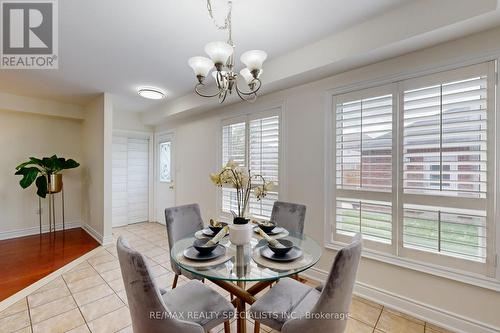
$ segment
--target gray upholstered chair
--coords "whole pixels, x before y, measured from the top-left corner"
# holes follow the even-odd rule
[[[148,266],[141,254],[130,247],[121,235],[117,242],[117,250],[123,279],[132,320],[133,332],[138,333],[202,333],[224,323],[225,333],[230,331],[229,321],[234,315],[235,310],[231,303],[215,291],[206,286],[199,281],[191,281],[171,291],[166,291],[162,296],[151,276]],[[194,315],[192,314],[207,314],[205,315]]]
[[[278,226],[280,226],[288,230],[289,232],[297,234],[303,234],[306,209],[306,205],[285,202],[279,201],[274,202],[274,203],[270,220],[276,222]]]
[[[351,298],[362,249],[361,235],[356,235],[351,244],[338,252],[325,285],[321,291],[289,278],[283,279],[261,298],[256,301],[250,308],[250,315],[255,321],[255,332],[259,331],[260,322],[274,329],[287,333],[300,333],[319,332],[340,333],[344,332],[347,322]],[[325,314],[330,317],[318,319],[320,314]]]
[[[174,243],[179,240],[193,235],[196,232],[203,229],[203,221],[201,217],[200,209],[198,204],[188,204],[188,205],[166,208],[165,211],[166,224],[169,248],[171,250]],[[172,288],[176,287],[179,275],[183,275],[191,279],[203,279],[182,269],[171,259],[171,267],[175,275]]]

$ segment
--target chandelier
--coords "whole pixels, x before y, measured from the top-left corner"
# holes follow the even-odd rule
[[[242,54],[240,60],[246,67],[239,72],[248,87],[248,90],[241,90],[238,85],[238,75],[234,70],[235,63],[234,58],[234,50],[235,46],[232,40],[232,23],[231,19],[232,9],[232,1],[228,0],[228,9],[223,25],[219,25],[214,17],[212,8],[211,1],[207,0],[207,7],[209,15],[218,30],[228,30],[228,36],[227,42],[219,41],[207,43],[204,50],[210,58],[198,56],[189,59],[188,64],[193,70],[198,81],[195,87],[195,92],[200,96],[209,98],[214,97],[218,97],[219,103],[224,103],[228,93],[232,94],[234,90],[242,100],[249,101],[254,101],[257,97],[257,93],[262,84],[259,77],[262,73],[262,64],[266,60],[267,56],[266,52],[259,50],[254,50],[248,51]],[[212,93],[204,91],[206,86],[206,79],[210,72],[215,67],[216,71],[212,72],[212,76],[216,84],[217,91]]]

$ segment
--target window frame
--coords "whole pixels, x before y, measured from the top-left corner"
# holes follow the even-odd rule
[[[222,131],[224,126],[237,123],[245,122],[245,160],[248,164],[249,156],[250,124],[251,121],[263,118],[278,116],[279,132],[279,146],[278,169],[278,185],[276,191],[278,194],[278,200],[282,200],[284,196],[285,186],[283,185],[284,173],[283,161],[284,159],[284,137],[282,104],[270,106],[259,111],[255,111],[251,109],[245,110],[239,113],[238,115],[226,118],[221,118],[218,130],[216,165],[215,170],[219,170],[222,166],[223,152],[223,138]],[[216,208],[219,218],[226,221],[232,221],[232,214],[223,211],[222,202],[222,189],[218,187],[216,198]]]
[[[403,246],[403,207],[405,203],[439,206],[445,207],[477,209],[485,210],[487,215],[486,224],[486,230],[494,230],[494,199],[497,188],[487,189],[487,195],[486,199],[476,198],[469,198],[433,195],[423,195],[404,193],[403,186],[403,171],[398,173],[400,187],[398,188],[399,208],[398,215],[399,233],[398,237],[401,241],[401,245],[398,251],[398,256],[420,261],[427,262],[442,266],[450,266],[464,271],[468,271],[493,278],[494,274],[495,255],[494,250],[495,237],[494,233],[487,236],[486,257],[486,262],[482,263],[461,259],[451,256],[411,249]],[[488,136],[487,143],[488,147],[487,156],[488,184],[496,175],[490,171],[495,169],[496,148],[495,139],[496,135],[495,120],[495,65],[492,61],[473,65],[402,81],[399,84],[400,101],[398,113],[399,119],[400,141],[397,147],[399,156],[403,156],[404,145],[402,143],[403,138],[404,104],[403,97],[404,91],[427,85],[438,84],[443,82],[463,79],[464,77],[476,75],[481,72],[487,74],[487,130]],[[399,170],[403,170],[403,161],[401,157]]]
[[[363,189],[339,189],[336,185],[336,155],[337,151],[336,146],[336,108],[337,104],[349,101],[391,94],[392,98],[393,119],[392,120],[392,145],[394,146],[397,136],[395,130],[395,109],[397,105],[397,87],[393,84],[389,84],[355,91],[339,95],[332,96],[332,144],[332,179],[333,183],[332,196],[333,200],[331,201],[332,209],[332,228],[333,238],[341,243],[346,244],[350,242],[351,237],[337,232],[336,225],[337,197],[364,200],[382,201],[387,202],[392,204],[392,214],[393,218],[392,225],[392,239],[395,239],[397,229],[394,224],[395,208],[393,203],[395,190],[397,189],[397,185],[393,178],[391,192],[376,191]],[[367,239],[363,241],[367,247],[380,252],[396,253],[396,245],[394,241],[389,244],[385,244]],[[392,172],[394,172],[396,164],[395,161],[397,153],[393,149],[392,158]]]
[[[340,196],[336,187],[336,135],[335,116],[337,101],[337,96],[350,94],[353,96],[363,90],[369,91],[381,87],[394,86],[396,91],[393,97],[396,101],[393,119],[398,126],[393,126],[393,141],[397,140],[393,156],[393,171],[398,175],[393,178],[393,204],[396,211],[393,215],[393,233],[398,232],[393,240],[391,249],[380,248],[366,241],[363,256],[369,258],[487,288],[500,291],[500,268],[497,264],[500,246],[500,226],[494,224],[500,214],[496,206],[500,184],[499,180],[500,164],[496,161],[499,157],[498,132],[500,128],[500,117],[495,114],[500,108],[498,79],[500,75],[497,71],[497,65],[500,59],[495,56],[475,62],[470,61],[428,70],[422,70],[344,87],[327,90],[325,96],[325,228],[324,244],[326,248],[337,250],[349,243],[351,237],[338,237],[335,230],[336,198]],[[485,68],[488,76],[487,95],[488,139],[487,166],[488,170],[487,209],[487,227],[490,232],[487,239],[487,258],[484,264],[437,253],[428,253],[403,247],[403,222],[402,215],[404,196],[415,196],[415,194],[403,194],[403,154],[403,94],[408,88],[403,88],[405,81],[416,83],[421,79],[427,83],[433,78],[442,82],[452,80],[454,76],[462,78],[468,73],[477,74],[478,68]],[[364,195],[367,199],[382,200],[379,192],[372,192]],[[456,198],[443,198],[443,203]],[[418,201],[408,201],[409,204],[414,204]],[[429,196],[433,199],[437,196]]]

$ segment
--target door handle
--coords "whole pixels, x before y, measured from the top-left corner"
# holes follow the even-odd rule
[[[169,188],[170,189],[174,189],[174,185],[170,185]]]

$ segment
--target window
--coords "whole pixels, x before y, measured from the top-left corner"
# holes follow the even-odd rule
[[[160,143],[159,153],[159,157],[160,165],[159,170],[160,182],[172,182],[171,171],[171,141],[168,141]]]
[[[223,122],[222,131],[222,165],[225,165],[229,160],[233,160],[244,166],[248,166],[251,170],[252,174],[261,174],[268,181],[274,181],[276,190],[268,193],[266,197],[259,201],[252,195],[249,204],[249,213],[254,216],[268,218],[271,216],[273,203],[278,199],[279,188],[280,150],[280,122],[279,109],[274,109],[267,112],[256,115],[246,116],[236,119],[229,120]],[[226,214],[237,210],[236,193],[233,189],[222,188],[222,212]]]
[[[356,233],[361,232],[366,240],[366,248],[402,257],[489,275],[494,261],[494,208],[493,199],[495,191],[493,179],[494,162],[495,62],[490,62],[406,80],[389,85],[334,96],[333,112],[334,132],[334,163],[332,167],[334,186],[332,200],[332,233],[334,241],[346,242]]]
[[[336,238],[345,242],[356,233],[361,232],[367,242],[371,243],[374,248],[387,251],[391,248],[393,231],[392,220],[393,155],[393,147],[394,87],[392,85],[355,92],[336,97],[335,111],[335,192],[336,196],[334,213],[335,221]],[[366,193],[379,193],[371,197]]]

